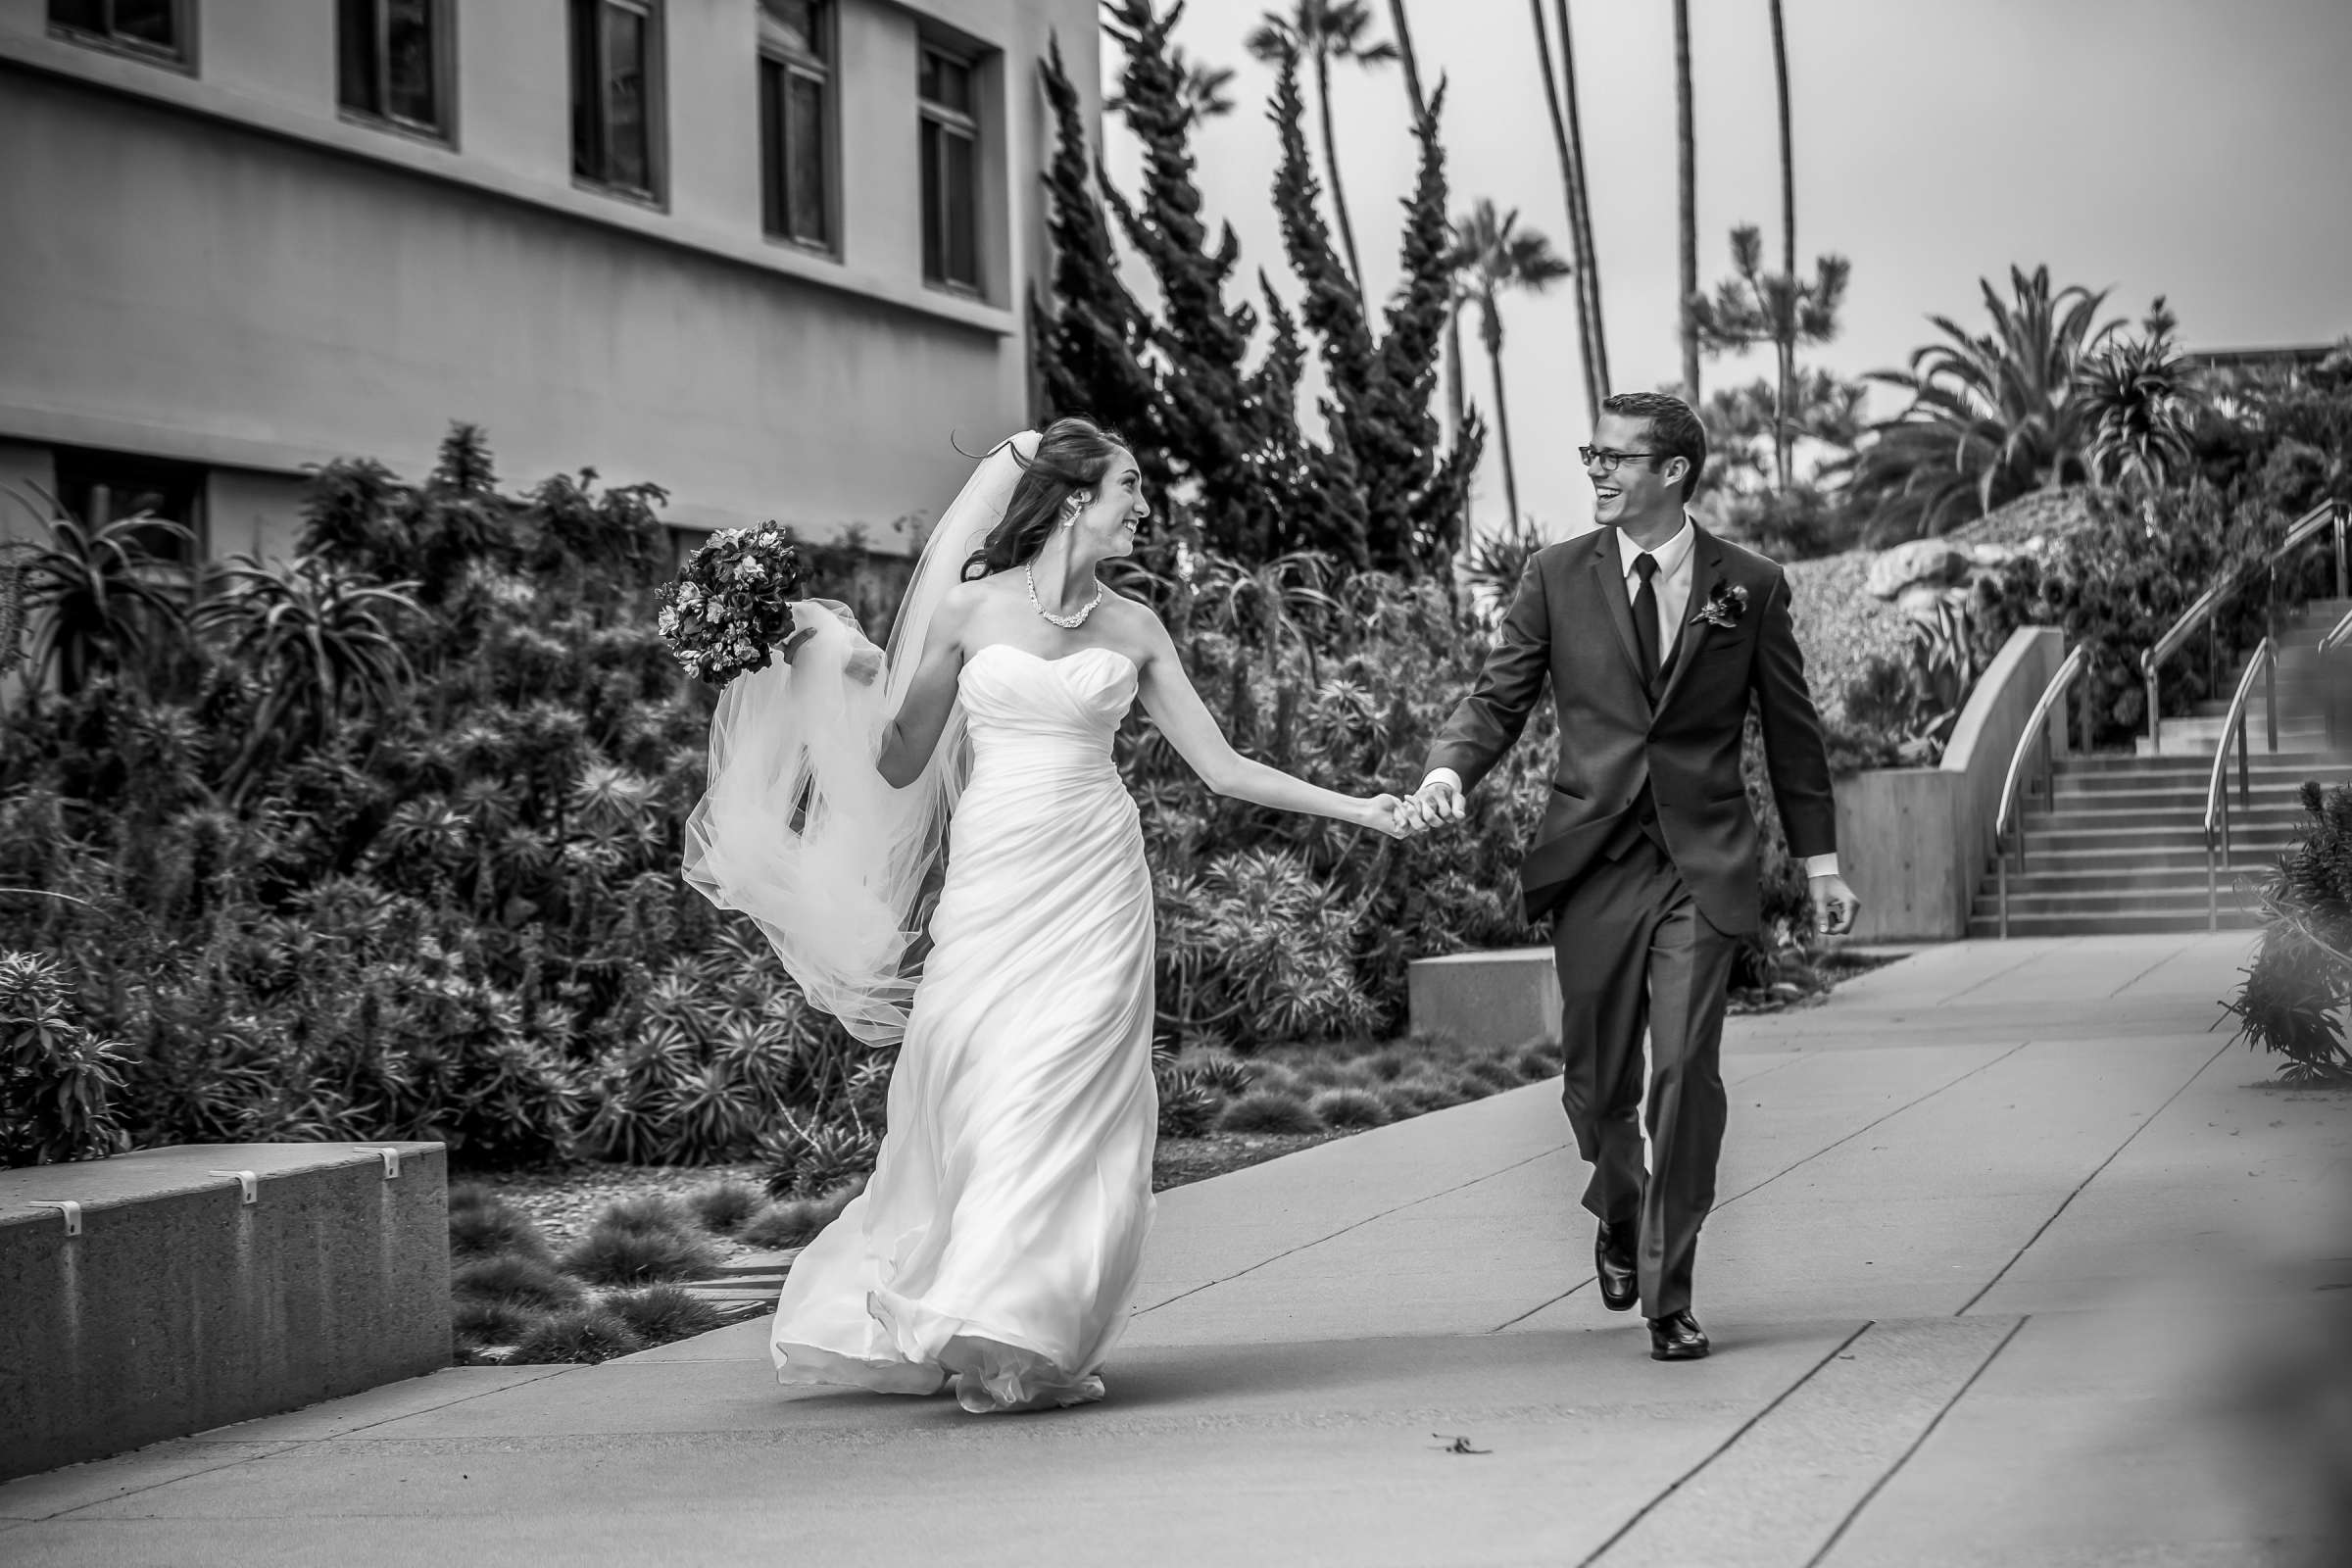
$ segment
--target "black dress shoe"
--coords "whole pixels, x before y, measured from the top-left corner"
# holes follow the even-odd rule
[[[1687,1308],[1660,1318],[1647,1320],[1652,1344],[1651,1357],[1658,1360],[1693,1360],[1707,1357],[1710,1349],[1708,1338],[1690,1311]]]
[[[1638,1298],[1638,1278],[1632,1236],[1633,1224],[1613,1225],[1602,1223],[1599,1228],[1594,1248],[1594,1263],[1602,1304],[1609,1311],[1625,1311],[1633,1307]]]

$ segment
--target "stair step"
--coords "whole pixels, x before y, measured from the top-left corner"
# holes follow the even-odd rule
[[[2042,814],[2053,808],[2062,811],[2125,812],[2181,810],[2202,813],[2208,802],[2209,779],[2200,778],[2192,782],[2183,781],[2138,788],[2096,789],[2069,788],[2063,780],[2050,801],[2035,797],[2023,802],[2026,810]],[[2257,778],[2251,781],[2253,804],[2258,807],[2290,806],[2299,810],[2300,778],[2291,784]],[[2226,781],[2233,812],[2243,805],[2236,768],[2230,768]]]
[[[2166,890],[2127,890],[2110,893],[2021,893],[2013,883],[2008,901],[2013,920],[2021,913],[2047,915],[2077,914],[2086,916],[2191,907],[2202,917],[2206,906],[2207,891],[2201,879],[2194,885]],[[2224,911],[2245,906],[2251,902],[2237,885],[2225,879],[2218,888],[2219,903]],[[1981,893],[1972,906],[1972,917],[1990,916],[1998,910],[1998,896]]]
[[[2156,934],[2200,932],[2209,929],[2207,910],[2201,901],[2193,907],[2143,909],[2128,913],[2021,915],[2012,911],[2008,932],[2010,938]],[[2218,930],[2250,931],[2261,925],[2258,915],[2231,909],[2225,904],[2219,913]],[[2001,935],[1997,917],[1972,916],[1967,930],[1971,939],[1993,940]]]
[[[2093,874],[2129,875],[2139,871],[2155,872],[2170,871],[2192,872],[2201,879],[2207,860],[2200,834],[2194,845],[2178,845],[2169,848],[2077,849],[2030,850],[2022,873],[2013,850],[2008,870],[2013,882],[2021,875],[2062,874]],[[2285,845],[2265,845],[2232,831],[2230,868],[2269,870]]]
[[[2204,847],[2201,823],[2186,829],[2177,826],[2076,827],[2052,833],[2029,822],[2025,833],[2026,853],[2031,857],[2072,850],[2161,850]],[[2299,835],[2271,823],[2272,831],[2266,834],[2263,824],[2241,825],[2233,814],[2230,835],[2232,846],[2240,855],[2269,854],[2293,842]]]
[[[2212,758],[2209,752],[2203,759],[2175,755],[2152,756],[2138,753],[2096,753],[2063,758],[2058,764],[2059,778],[2090,778],[2116,774],[2180,772],[2202,778],[2210,769]],[[2257,745],[2252,763],[2258,773],[2267,770],[2309,774],[2329,773],[2352,780],[2352,756],[2310,747],[2269,753]]]
[[[2192,892],[2201,897],[2206,887],[2206,868],[2201,859],[2193,865],[2147,867],[2135,870],[2096,869],[2074,870],[2045,866],[2036,861],[2028,861],[2029,869],[2020,873],[2013,860],[2007,876],[2011,898],[2052,896],[2101,896],[2110,894],[2162,899],[2171,894]],[[2268,877],[2276,871],[2274,861],[2236,858],[2219,870],[2220,885],[2227,889]],[[1993,897],[1998,883],[1988,876],[1979,893],[1980,904]]]

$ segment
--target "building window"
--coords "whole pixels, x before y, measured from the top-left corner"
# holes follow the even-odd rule
[[[979,293],[979,142],[977,72],[970,60],[926,43],[921,49],[918,81],[924,278],[930,284],[964,292]]]
[[[662,116],[659,0],[570,0],[573,134],[573,167],[577,178],[651,201],[660,200],[659,130]]]
[[[832,105],[833,89],[832,6],[824,0],[760,0],[760,80],[763,227],[769,235],[822,250],[833,250]]]
[[[81,41],[98,42],[127,53],[183,66],[192,63],[192,0],[49,0],[48,12],[51,28]]]
[[[134,538],[157,560],[182,566],[194,566],[202,556],[205,469],[199,466],[129,455],[60,448],[54,452],[56,493],[61,509],[92,529],[141,514],[190,530],[185,537],[166,527],[141,527],[134,531]]]
[[[338,0],[338,95],[342,109],[439,138],[447,134],[447,63],[452,39],[448,0]]]

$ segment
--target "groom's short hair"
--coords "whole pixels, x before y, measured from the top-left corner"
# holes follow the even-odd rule
[[[1624,417],[1646,420],[1649,426],[1648,442],[1660,459],[1682,456],[1690,466],[1683,484],[1682,497],[1687,503],[1695,491],[1707,460],[1708,450],[1704,427],[1692,408],[1678,397],[1663,393],[1636,392],[1611,395],[1603,401],[1602,412]]]

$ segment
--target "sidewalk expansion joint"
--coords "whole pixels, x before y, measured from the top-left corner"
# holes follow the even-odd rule
[[[2066,1211],[2075,1200],[2114,1162],[2132,1143],[2152,1125],[2231,1048],[2234,1039],[2222,1046],[2194,1071],[2152,1112],[2141,1119],[2136,1127],[2070,1192],[2028,1240],[1991,1279],[1955,1311],[1954,1316],[1965,1315],[1995,1287],[2039,1241]]]
[[[1819,1568],[1869,1505],[1930,1439],[1945,1417],[1965,1396],[2024,1328],[2030,1317],[2022,1315],[1978,1367],[1927,1424],[1891,1466],[1869,1488],[1815,1553],[1807,1559],[1804,1568]]]
[[[1741,1423],[1730,1436],[1642,1506],[1592,1551],[1579,1561],[1575,1568],[1592,1568],[1656,1509],[1718,1459],[1848,1348],[1876,1323],[1868,1320],[1841,1340],[1758,1411]]]
[[[1272,1254],[1225,1276],[1201,1284],[1137,1310],[1131,1315],[1139,1317],[1241,1278],[1283,1259],[1324,1244],[1389,1216],[1482,1184],[1523,1166],[1561,1153],[1574,1146],[1566,1142],[1447,1188],[1425,1194]]]

